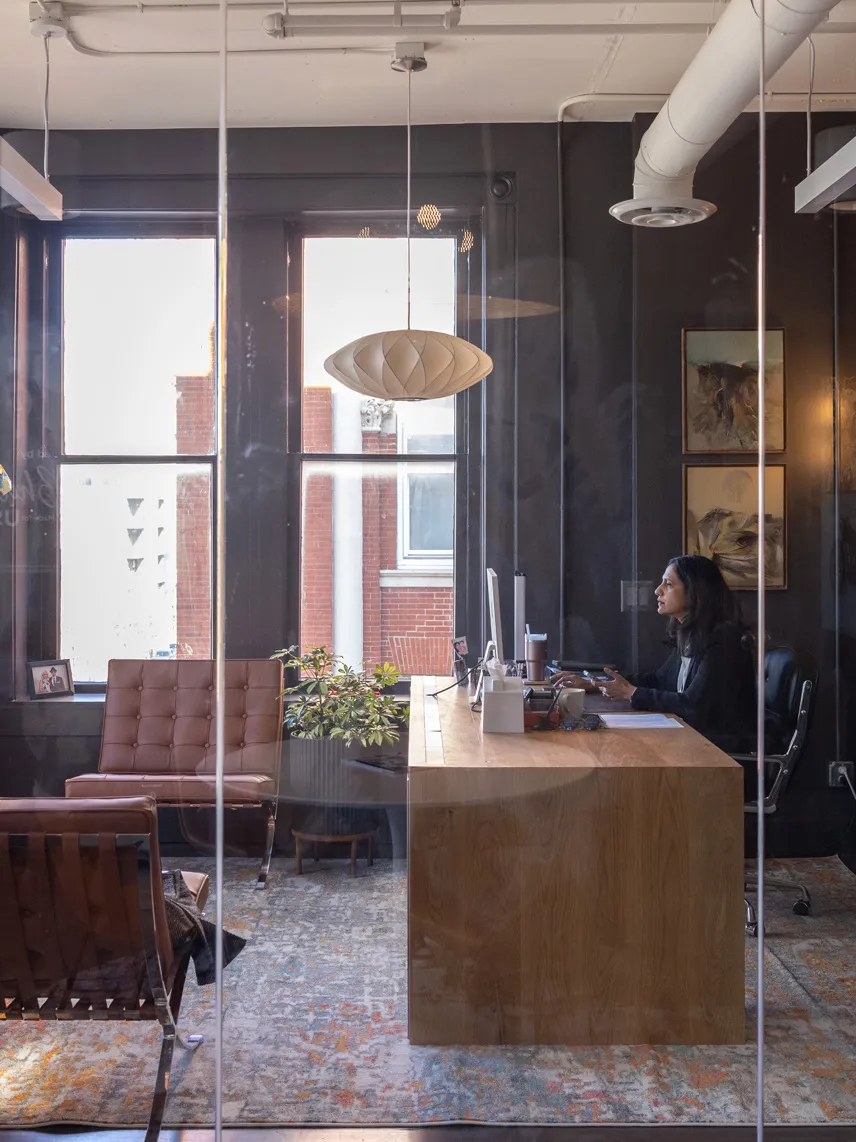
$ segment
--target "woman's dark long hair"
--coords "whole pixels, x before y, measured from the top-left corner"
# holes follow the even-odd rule
[[[744,627],[737,598],[728,586],[718,566],[712,560],[700,555],[681,555],[670,560],[668,566],[673,569],[684,586],[687,603],[687,617],[682,621],[672,617],[669,622],[668,637],[682,655],[698,655],[706,647],[715,628],[723,623],[730,622]]]

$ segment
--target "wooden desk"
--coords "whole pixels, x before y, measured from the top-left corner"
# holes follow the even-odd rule
[[[413,1044],[719,1044],[744,1042],[743,780],[741,767],[691,728],[481,735],[479,716],[470,712],[467,691],[456,688],[436,698],[428,697],[449,679],[413,678],[409,754],[409,1037]]]

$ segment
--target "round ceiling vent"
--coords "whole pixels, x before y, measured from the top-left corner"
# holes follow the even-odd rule
[[[703,200],[693,199],[672,199],[638,198],[621,202],[611,207],[610,214],[619,221],[631,225],[655,229],[663,229],[691,225],[705,220],[717,211],[716,205]]]

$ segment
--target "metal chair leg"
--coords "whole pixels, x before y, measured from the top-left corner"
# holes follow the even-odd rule
[[[810,915],[812,910],[812,903],[809,891],[803,883],[773,876],[769,877],[764,876],[764,889],[776,890],[788,892],[793,891],[799,894],[797,899],[792,906],[794,914],[806,916]],[[745,889],[749,891],[757,890],[758,884],[758,878],[756,874],[745,878]]]
[[[145,1137],[145,1142],[157,1142],[163,1122],[176,1035],[175,1026],[168,1024],[162,1026],[162,1045],[155,1088],[149,1122]]]
[[[758,931],[758,924],[756,912],[754,907],[748,898],[744,898],[745,909],[746,913],[745,929],[747,934],[753,937],[757,937]]]
[[[265,889],[270,867],[275,836],[278,799],[268,803],[268,813],[265,849],[257,881],[255,887],[257,891]]]

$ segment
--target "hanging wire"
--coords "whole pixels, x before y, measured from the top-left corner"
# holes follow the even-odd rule
[[[767,214],[766,205],[767,183],[766,158],[766,0],[756,0],[759,23],[759,106],[758,113],[759,147],[757,262],[758,382],[758,559],[757,564],[758,586],[757,617],[758,628],[757,655],[757,848],[758,873],[757,908],[757,949],[756,1134],[757,1142],[764,1142],[765,1016],[765,901],[764,878],[765,844],[765,715],[766,585],[766,395],[764,382],[766,357],[766,253],[765,249]]]
[[[411,65],[407,69],[407,181],[406,204],[406,232],[407,254],[407,330],[411,329],[411,173],[412,169],[411,148],[411,109],[412,61],[408,61]]]
[[[49,110],[50,76],[50,54],[49,47],[50,35],[46,33],[43,37],[45,57],[45,71],[44,102],[43,109],[44,131],[43,174],[45,180],[49,182],[49,143],[50,133]]]
[[[816,60],[815,47],[812,37],[808,37],[809,51],[809,77],[808,98],[806,114],[806,173],[807,177],[811,174],[813,165],[812,160],[812,108],[815,78],[815,66]]]

